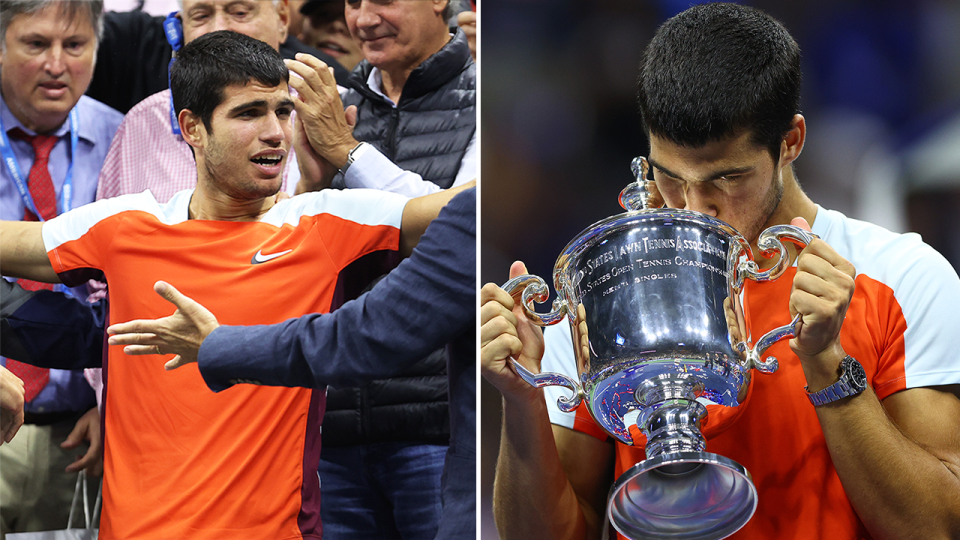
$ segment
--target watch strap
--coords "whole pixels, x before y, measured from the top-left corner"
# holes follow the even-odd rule
[[[838,381],[831,385],[823,389],[816,392],[812,392],[807,391],[807,397],[814,406],[819,406],[834,402],[844,398],[860,394],[864,390],[866,386],[863,380],[863,369],[859,362],[851,356],[847,355],[841,362],[842,371]],[[858,369],[860,377],[852,372]]]
[[[350,166],[363,154],[369,144],[365,142],[360,142],[353,148],[348,152],[346,164],[341,168],[339,172],[343,175],[345,175]]]

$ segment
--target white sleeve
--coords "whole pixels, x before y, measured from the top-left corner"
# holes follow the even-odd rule
[[[893,246],[883,255],[900,263],[894,265],[900,272],[895,281],[890,283],[906,327],[903,336],[904,357],[903,374],[906,378],[906,387],[910,388],[960,384],[960,363],[951,337],[960,334],[960,280],[956,271],[942,255],[926,244],[921,244],[918,235],[903,235],[903,244],[908,237],[918,245],[907,254],[906,249],[900,255]],[[891,318],[897,316],[894,308]]]
[[[478,178],[477,151],[477,138],[475,131],[469,143],[463,158],[461,162],[461,166],[452,186],[453,187],[457,186]]]
[[[300,179],[300,172],[296,154],[291,147],[291,150],[288,155],[288,160],[283,175],[283,179],[282,190],[291,196],[296,195],[296,189]]]
[[[364,150],[349,167],[344,177],[345,187],[350,188],[370,188],[393,192],[410,197],[417,197],[441,191],[443,189],[413,172],[403,170],[370,144]],[[476,134],[474,134],[462,160],[461,165],[452,187],[465,183],[477,177]]]
[[[541,372],[554,372],[568,376],[579,383],[579,375],[577,369],[569,324],[565,318],[560,323],[544,328],[545,351],[541,364]],[[571,390],[561,386],[549,386],[544,388],[544,393],[551,423],[573,429],[575,416],[575,412],[562,412],[557,405],[557,401],[562,397],[570,398]]]
[[[346,188],[371,188],[401,194],[411,198],[441,191],[440,187],[431,182],[423,180],[421,176],[415,173],[403,170],[386,157],[372,145],[368,145],[349,167],[344,178]]]

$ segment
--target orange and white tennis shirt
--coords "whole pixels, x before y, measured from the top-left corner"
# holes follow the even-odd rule
[[[110,347],[104,362],[104,486],[100,539],[268,539],[321,538],[317,467],[320,450],[320,427],[325,405],[325,390],[238,385],[217,394],[208,389],[194,363],[169,373],[161,367],[170,356],[128,356],[117,346]],[[149,191],[95,202],[44,223],[42,235],[52,266],[65,282],[77,283],[102,270],[110,287],[110,320],[115,322],[169,316],[175,309],[151,289],[161,278],[211,310],[223,325],[273,324],[311,312],[327,312],[341,304],[347,280],[360,278],[365,266],[380,266],[383,257],[395,260],[405,197],[376,190],[325,191],[296,197],[276,204],[259,222],[230,222],[187,219],[191,191],[180,192],[166,204],[159,204]]]
[[[863,364],[870,384],[881,400],[904,389],[960,383],[960,360],[955,349],[955,336],[960,336],[960,281],[954,268],[915,234],[896,234],[874,225],[851,219],[838,212],[819,208],[812,230],[857,268],[856,287],[841,333],[842,347]],[[738,407],[709,406],[706,426],[707,450],[730,458],[748,468],[759,491],[758,509],[749,523],[731,538],[765,540],[824,538],[839,540],[871,538],[848,501],[829,454],[813,405],[805,395],[805,379],[800,362],[783,339],[766,352],[779,359],[779,370],[770,376],[754,372],[746,401]],[[788,304],[795,266],[773,283],[746,282],[744,306],[753,337],[790,322]],[[569,329],[556,326],[545,331],[546,349],[541,371],[561,372],[577,378]],[[556,406],[557,398],[570,392],[559,387],[549,387],[546,396],[551,422],[607,440],[607,436],[592,419],[583,404],[573,413],[562,413]],[[643,448],[616,443],[616,476],[645,458]]]

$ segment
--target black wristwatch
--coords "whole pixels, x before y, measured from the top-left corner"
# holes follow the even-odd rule
[[[851,356],[847,355],[841,362],[841,374],[837,382],[817,392],[807,392],[807,396],[814,406],[824,405],[844,398],[860,394],[867,386],[867,377],[861,364]]]

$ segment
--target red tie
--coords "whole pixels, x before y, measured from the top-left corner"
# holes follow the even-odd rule
[[[28,187],[35,206],[40,215],[45,221],[57,215],[56,193],[48,168],[49,155],[59,138],[54,136],[37,135],[33,137],[16,128],[9,133],[14,137],[31,142],[35,153],[35,158],[28,176]],[[49,369],[36,367],[8,358],[6,367],[15,375],[24,381],[26,402],[31,402],[49,382]],[[53,285],[29,280],[19,280],[20,285],[27,290],[53,289]],[[38,221],[38,217],[25,207],[24,221]]]
[[[59,138],[55,136],[38,135],[34,136],[27,135],[18,129],[14,129],[10,134],[16,138],[28,141],[32,144],[35,154],[35,158],[28,176],[28,187],[37,210],[45,221],[57,216],[56,192],[48,169],[49,155]],[[28,209],[25,209],[24,221],[38,221],[37,217]]]

